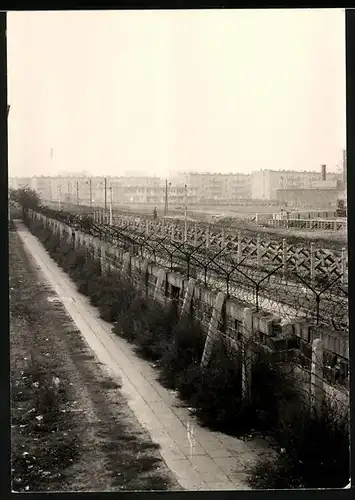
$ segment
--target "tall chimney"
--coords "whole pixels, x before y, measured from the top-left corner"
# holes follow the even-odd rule
[[[325,181],[326,179],[326,166],[325,164],[321,166],[321,177],[322,181]]]

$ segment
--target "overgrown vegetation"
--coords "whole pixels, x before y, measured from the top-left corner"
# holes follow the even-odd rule
[[[288,411],[273,429],[273,436],[278,446],[278,453],[274,459],[267,458],[263,459],[250,470],[249,481],[251,486],[258,489],[305,488],[339,488],[344,487],[348,484],[350,475],[349,466],[349,419],[348,412],[338,408],[334,408],[329,402],[325,402],[320,412],[306,411],[299,405],[289,406]]]
[[[70,421],[62,412],[67,402],[63,384],[58,385],[56,377],[52,373],[47,363],[32,354],[17,383],[12,386],[12,406],[21,406],[21,411],[13,410],[12,415],[12,425],[24,430],[21,436],[16,439],[18,451],[14,450],[11,463],[13,487],[15,491],[29,491],[44,490],[53,482],[53,478],[59,477],[70,466],[77,456],[77,447],[74,433],[70,433]],[[28,438],[38,442],[38,446],[32,446],[30,454],[27,450]],[[57,438],[59,429],[61,438]],[[47,448],[43,445],[47,442]]]
[[[276,459],[260,462],[250,472],[250,485],[259,488],[342,487],[348,482],[349,470],[349,442],[348,415],[340,417],[329,405],[325,405],[321,415],[311,414],[305,410],[295,386],[294,379],[284,374],[275,362],[260,355],[255,358],[252,367],[250,398],[242,398],[242,357],[224,341],[215,342],[208,368],[202,368],[200,364],[205,341],[205,331],[189,317],[178,318],[175,306],[164,307],[136,289],[133,284],[117,272],[102,276],[99,262],[95,261],[86,251],[75,249],[72,242],[60,242],[50,231],[34,225],[32,230],[41,240],[51,254],[76,282],[79,290],[90,297],[92,304],[98,307],[102,318],[115,323],[114,332],[134,344],[137,353],[144,358],[155,362],[159,371],[160,381],[166,386],[177,391],[180,397],[193,411],[202,425],[237,436],[257,431],[269,436],[278,451]]]
[[[28,187],[17,189],[10,189],[9,194],[9,198],[10,202],[16,203],[21,206],[23,211],[22,215],[25,219],[25,213],[27,209],[37,209],[40,205],[40,198],[36,191]]]
[[[107,375],[106,371],[102,369],[66,312],[63,304],[52,304],[53,290],[43,277],[39,276],[35,265],[21,244],[19,234],[10,234],[9,280],[11,299],[11,415],[12,489],[16,491],[102,491],[162,490],[181,489],[166,467],[159,452],[160,447],[150,439],[134,417],[120,388],[120,383]]]

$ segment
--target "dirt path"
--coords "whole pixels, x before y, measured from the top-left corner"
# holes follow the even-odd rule
[[[56,294],[32,257],[25,250],[17,233],[10,232],[10,306],[12,423],[12,490],[17,491],[85,491],[153,490],[181,489],[159,454],[159,446],[153,442],[148,434],[140,425],[119,389],[119,379],[112,378],[87,345]],[[53,411],[49,413],[49,405]]]

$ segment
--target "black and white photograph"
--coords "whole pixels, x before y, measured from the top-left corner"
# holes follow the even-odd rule
[[[6,13],[8,166],[9,299],[11,450],[11,492],[225,491],[337,489],[350,488],[350,363],[349,359],[347,151],[346,118],[346,9],[179,9],[10,11]]]

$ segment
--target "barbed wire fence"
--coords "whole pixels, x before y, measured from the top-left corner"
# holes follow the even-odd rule
[[[347,321],[347,292],[339,277],[314,283],[307,281],[303,275],[294,273],[294,280],[290,281],[290,274],[282,274],[282,264],[276,265],[274,269],[254,269],[246,264],[247,255],[238,261],[228,254],[225,246],[216,251],[201,243],[195,246],[186,241],[178,242],[171,241],[167,235],[161,236],[156,230],[148,232],[137,227],[133,229],[128,223],[119,227],[95,222],[90,215],[75,215],[61,211],[41,210],[43,214],[60,221],[79,231],[84,232],[109,244],[103,254],[96,254],[96,258],[104,256],[101,266],[104,272],[113,272],[120,276],[126,273],[138,289],[145,291],[145,295],[163,304],[174,303],[179,311],[183,311],[186,289],[168,282],[167,273],[177,270],[187,278],[194,278],[208,288],[224,294],[226,298],[236,297],[243,302],[254,305],[256,311],[275,312],[276,304],[281,315],[287,313],[293,318],[302,304],[305,319],[316,327],[329,325],[334,331],[334,317]],[[346,414],[349,402],[349,361],[347,357],[333,352],[325,347],[322,339],[310,337],[303,339],[299,337],[271,339],[240,321],[228,321],[222,311],[214,317],[215,307],[200,294],[193,298],[192,314],[202,327],[206,338],[207,362],[215,345],[221,343],[230,356],[240,365],[241,375],[240,392],[245,400],[252,397],[253,386],[251,373],[258,359],[276,359],[279,369],[289,378],[297,377],[300,382],[297,386],[305,405],[320,410],[326,398],[338,411],[339,415]],[[131,258],[127,268],[124,259],[125,252],[134,257],[140,257],[141,264],[134,263]],[[143,261],[152,266],[156,266],[158,270],[143,273]],[[95,251],[92,247],[88,254],[95,259]],[[345,328],[337,333],[348,336]],[[117,258],[116,249],[121,252],[121,257]],[[334,308],[335,303],[339,305],[339,312]],[[165,270],[164,279],[159,273]],[[275,345],[270,349],[270,341]]]
[[[254,266],[248,261],[250,253],[239,252],[235,257],[228,244],[215,248],[203,241],[176,241],[167,234],[162,233],[159,226],[149,227],[148,223],[144,229],[139,226],[133,226],[131,221],[125,221],[118,226],[95,222],[92,214],[75,214],[49,210],[52,216],[83,230],[136,255],[146,258],[172,272],[178,272],[188,278],[192,277],[214,291],[222,291],[228,298],[233,297],[246,303],[254,305],[257,311],[261,310],[276,314],[286,321],[302,319],[318,326],[322,325],[343,333],[348,334],[348,292],[342,273],[336,272],[329,276],[310,276],[307,270],[287,270],[284,263],[276,259],[274,264]]]

